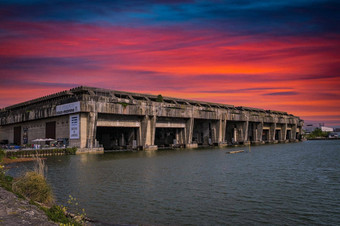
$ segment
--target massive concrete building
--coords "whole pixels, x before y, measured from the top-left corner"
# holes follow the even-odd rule
[[[18,145],[31,144],[33,139],[44,138],[50,138],[65,142],[70,146],[75,146],[81,148],[92,148],[102,146],[106,149],[157,149],[157,147],[175,146],[196,147],[200,145],[221,145],[246,144],[250,142],[254,144],[285,142],[294,142],[300,140],[303,122],[299,117],[283,112],[244,107],[237,107],[230,105],[182,99],[143,94],[133,93],[86,87],[78,87],[73,89],[50,95],[4,108],[0,110],[0,142],[5,143],[13,143]]]

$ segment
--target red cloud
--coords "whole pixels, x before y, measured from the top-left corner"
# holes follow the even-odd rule
[[[150,27],[129,28],[116,26],[100,26],[66,23],[37,23],[12,22],[0,24],[0,28],[7,32],[0,39],[0,77],[2,81],[0,88],[0,108],[5,106],[69,88],[73,85],[84,85],[139,92],[150,93],[218,102],[237,105],[241,105],[286,111],[313,120],[320,120],[320,116],[337,116],[339,111],[340,80],[339,69],[339,37],[328,35],[321,37],[297,37],[244,36],[209,30],[189,30],[170,28],[163,29]],[[340,125],[340,122],[332,119],[332,125]],[[282,95],[265,95],[271,93],[279,93]]]

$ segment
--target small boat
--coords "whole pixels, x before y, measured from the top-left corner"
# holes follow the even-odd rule
[[[230,154],[241,153],[245,151],[243,150],[236,150],[238,151],[234,151],[226,152],[226,154]]]

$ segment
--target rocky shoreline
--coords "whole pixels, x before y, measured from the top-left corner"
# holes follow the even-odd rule
[[[31,204],[26,200],[18,198],[15,194],[4,189],[4,188],[0,187],[0,225],[8,225],[12,226],[21,225],[42,225],[46,226],[53,225],[59,225],[55,223],[50,221],[49,221],[44,211],[40,210],[37,206]]]

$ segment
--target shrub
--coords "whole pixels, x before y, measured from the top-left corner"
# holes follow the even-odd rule
[[[65,150],[65,154],[70,155],[75,155],[77,150],[77,147],[74,147],[70,148],[66,148]]]
[[[12,188],[14,192],[21,194],[26,197],[32,200],[33,201],[39,202],[48,205],[50,205],[54,203],[54,199],[51,187],[46,181],[45,177],[43,175],[39,174],[36,172],[27,172],[24,176],[19,178],[13,183]]]
[[[3,159],[6,155],[5,151],[4,150],[0,148],[0,161],[1,163]]]
[[[320,128],[316,128],[315,130],[310,133],[311,134],[306,135],[307,139],[320,138],[324,137],[328,137],[329,133],[330,132],[323,132]]]

